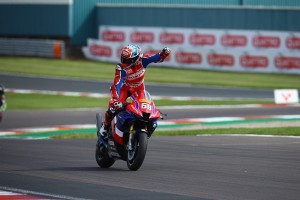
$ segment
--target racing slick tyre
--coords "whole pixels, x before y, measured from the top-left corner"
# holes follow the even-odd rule
[[[132,150],[128,150],[127,160],[127,164],[128,168],[132,171],[134,171],[138,170],[141,166],[144,160],[146,154],[148,142],[148,138],[147,133],[143,132],[141,132],[137,135],[139,136],[135,138],[135,141],[133,145],[133,149]]]
[[[112,166],[114,164],[115,160],[112,158],[110,158],[105,147],[98,141],[97,140],[95,155],[96,161],[98,165],[102,168],[108,168]]]

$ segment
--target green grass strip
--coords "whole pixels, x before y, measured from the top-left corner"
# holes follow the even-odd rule
[[[162,131],[156,132],[155,135],[160,136],[179,136],[198,135],[217,135],[236,134],[240,134],[245,135],[249,134],[260,135],[264,135],[285,136],[300,136],[300,128],[298,127],[281,127],[277,128],[232,128],[212,129],[191,130],[186,130]]]
[[[280,127],[278,128],[232,128],[212,129],[190,130],[183,130],[161,131],[157,131],[152,135],[155,136],[185,136],[206,135],[219,135],[238,134],[245,135],[249,134],[253,135],[263,135],[284,136],[300,136],[300,131],[299,127]],[[89,133],[88,134],[88,129],[86,133],[82,133],[78,132],[73,134],[63,135],[56,135],[51,138],[53,138],[57,139],[68,138],[96,138],[96,136],[95,132]]]
[[[108,104],[108,98],[93,98],[81,96],[80,97],[68,96],[51,95],[43,94],[24,94],[6,93],[6,100],[8,105],[7,108],[9,110],[25,110],[50,109],[54,109],[77,108],[98,108],[100,107],[105,108]]]
[[[237,120],[227,121],[211,122],[207,122],[191,123],[173,124],[165,124],[159,125],[159,130],[167,129],[186,128],[194,126],[199,126],[200,124],[203,128],[211,126],[222,125],[232,125],[241,124],[260,123],[278,122],[293,121],[299,121],[300,119],[300,118],[292,118],[288,119],[282,118],[265,118],[261,119],[253,119]]]
[[[300,119],[300,118],[292,118],[288,119],[280,118],[265,118],[261,119],[250,119],[240,120],[228,121],[212,122],[203,122],[198,124],[205,125],[220,125],[235,124],[252,123],[264,123],[273,122],[290,121],[299,121]]]
[[[176,125],[160,125],[158,130],[155,133],[155,135],[160,136],[188,135],[196,135],[207,134],[211,135],[220,134],[252,134],[265,135],[269,135],[300,136],[300,127],[289,127],[267,128],[225,128],[207,129],[203,126],[204,129],[194,130],[175,130],[181,128],[186,128],[196,125],[194,124],[178,124]],[[14,135],[0,136],[0,138],[34,138],[38,139],[39,138],[96,138],[96,128],[88,128],[84,129],[78,129],[66,130],[52,131],[33,133],[20,134]],[[258,121],[252,120],[252,122],[257,122],[261,123],[270,122],[269,120],[264,120]],[[289,120],[282,120],[285,121],[292,121],[293,119]],[[245,120],[244,123],[248,123]],[[173,129],[172,131],[169,129]],[[167,129],[169,130],[163,130]]]
[[[171,68],[159,67],[159,64],[152,64],[147,69],[146,82],[169,83],[183,84],[202,85],[212,86],[233,87],[258,88],[269,88],[273,89],[290,88],[300,89],[300,80],[299,75],[273,74],[244,73],[236,72],[207,71],[199,70]],[[19,57],[0,57],[0,72],[4,72],[22,74],[28,74],[40,76],[59,77],[64,77],[95,80],[113,80],[115,68],[115,64],[84,60],[73,60],[61,59],[63,60],[41,58]]]
[[[88,97],[80,96],[82,97],[66,96],[55,95],[41,94],[24,94],[10,93],[6,93],[6,98],[8,106],[7,109],[9,110],[28,109],[26,110],[47,109],[53,109],[76,108],[107,108],[109,98],[96,98]],[[274,103],[270,101],[258,100],[213,100],[193,100],[189,101],[171,100],[155,100],[156,106],[162,106],[199,105],[230,105],[253,104],[269,104]]]
[[[55,136],[59,137],[74,138],[79,138],[85,135],[89,134],[94,133],[94,137],[96,137],[96,128],[91,128],[87,129],[76,129],[68,130],[50,131],[34,133],[29,133],[12,135],[0,136],[0,140],[2,138],[36,138],[34,139],[43,138],[54,138]]]

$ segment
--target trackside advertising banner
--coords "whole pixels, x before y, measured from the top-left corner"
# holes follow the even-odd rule
[[[154,54],[160,52],[163,47],[167,46],[171,48],[172,54],[169,59],[158,65],[163,66],[169,66],[181,68],[233,71],[271,73],[277,73],[300,74],[300,32],[251,31],[229,30],[197,29],[168,28],[146,27],[129,27],[101,26],[99,30],[99,39],[88,39],[88,46],[83,48],[84,55],[90,59],[115,63],[119,62],[121,49],[128,44],[136,44],[140,46],[144,53]]]

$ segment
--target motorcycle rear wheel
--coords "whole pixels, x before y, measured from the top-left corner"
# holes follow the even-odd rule
[[[114,164],[115,160],[112,158],[110,158],[106,150],[107,149],[103,149],[101,152],[100,148],[105,148],[101,143],[100,145],[99,140],[96,145],[95,157],[96,159],[97,164],[102,168],[108,168],[112,166]]]
[[[147,134],[143,132],[144,133],[139,133],[138,138],[134,139],[136,140],[132,151],[128,151],[127,156],[127,164],[128,168],[132,171],[134,171],[138,170],[141,166],[143,162],[146,155],[148,142],[148,138]]]

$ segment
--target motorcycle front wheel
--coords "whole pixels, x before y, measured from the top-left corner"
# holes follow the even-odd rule
[[[146,155],[147,148],[148,142],[148,137],[146,133],[143,132],[138,134],[138,137],[135,138],[135,142],[134,142],[132,150],[128,150],[127,157],[127,164],[128,168],[132,171],[134,171],[138,170],[141,166],[143,162]]]

